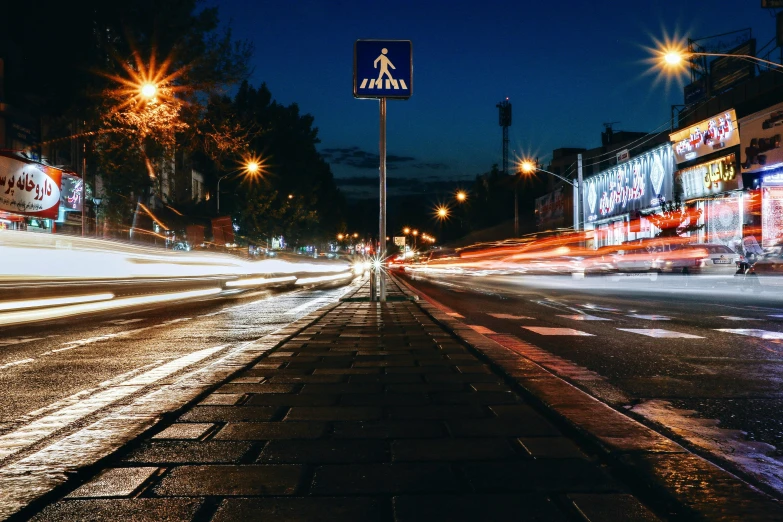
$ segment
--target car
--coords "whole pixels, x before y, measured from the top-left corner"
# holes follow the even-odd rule
[[[668,249],[657,253],[653,265],[653,269],[663,273],[695,274],[729,276],[735,275],[743,258],[729,247],[722,244],[704,243],[689,243],[685,244],[671,244]]]

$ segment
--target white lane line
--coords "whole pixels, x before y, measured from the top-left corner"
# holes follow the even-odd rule
[[[465,325],[472,329],[478,333],[483,334],[494,334],[497,332],[495,332],[490,329],[480,325]]]
[[[610,312],[619,312],[620,310],[613,308],[609,307],[605,307],[594,305],[587,303],[589,304],[579,305],[583,308],[586,308],[592,310]]]
[[[286,314],[293,315],[291,314],[296,314],[306,309],[325,301],[329,301],[332,299],[324,297],[320,297],[322,298],[317,298],[309,300],[306,302],[294,308],[287,311]]]
[[[533,317],[500,313],[488,313],[486,314],[498,319],[517,320],[534,320]]]
[[[646,320],[655,321],[668,321],[672,319],[667,316],[659,315],[651,314],[653,315],[635,314],[631,314],[627,316],[629,317]]]
[[[105,322],[105,324],[120,325],[124,325],[142,321],[145,320],[142,318],[138,318],[134,319],[116,319],[110,320]]]
[[[568,319],[579,321],[611,321],[612,319],[605,318],[586,314],[562,315],[558,315],[556,316]]]
[[[715,329],[718,331],[735,334],[773,340],[783,339],[783,332],[779,332],[763,330],[759,329]]]
[[[756,318],[752,318],[736,316],[717,316],[725,320],[732,321],[759,321],[762,319]]]
[[[521,327],[531,331],[540,335],[551,336],[593,336],[595,335],[581,331],[569,328],[538,327]]]
[[[4,364],[5,365],[0,365],[0,369],[4,369],[10,367],[17,366],[22,364],[26,364],[34,361],[36,359],[32,359],[28,358],[28,359],[19,360]]]
[[[445,314],[448,315],[452,317],[464,319],[465,317],[462,315],[456,312],[449,312]]]
[[[617,328],[618,330],[651,337],[658,338],[674,338],[697,339],[703,339],[704,337],[662,329],[635,329]]]
[[[188,366],[204,359],[225,348],[227,344],[216,347],[200,350],[184,356],[118,384],[69,406],[62,408],[36,420],[12,432],[0,436],[0,459],[4,459],[23,449],[44,439],[59,430],[91,414],[112,403],[131,395],[145,386],[163,378],[167,377]]]

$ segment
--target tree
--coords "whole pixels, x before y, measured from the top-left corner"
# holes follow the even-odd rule
[[[705,224],[697,225],[702,213],[701,209],[696,208],[695,205],[683,203],[679,192],[675,192],[675,196],[673,200],[667,202],[664,197],[659,197],[659,207],[653,210],[640,212],[639,215],[645,218],[659,230],[655,237],[669,238],[682,236],[699,230],[703,228]]]

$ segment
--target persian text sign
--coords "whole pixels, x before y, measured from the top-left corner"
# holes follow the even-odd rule
[[[19,158],[0,155],[0,209],[20,214],[52,219],[57,219],[60,200],[60,189],[62,172],[60,170],[35,163]]]
[[[741,166],[742,172],[755,172],[776,169],[783,163],[783,148],[781,148],[781,136],[783,136],[783,102],[741,119],[740,124],[742,129],[741,150]]]
[[[729,191],[742,189],[742,178],[737,175],[735,154],[731,154],[725,157],[703,164],[681,170],[677,174],[677,180],[685,200],[723,193]]]
[[[721,114],[671,134],[669,139],[673,142],[675,160],[677,164],[683,163],[726,148],[739,145],[740,140],[735,111],[732,109]]]
[[[671,199],[674,167],[671,145],[664,145],[585,180],[582,194],[584,213],[584,221],[588,223],[637,210],[658,206],[660,196],[667,200]]]

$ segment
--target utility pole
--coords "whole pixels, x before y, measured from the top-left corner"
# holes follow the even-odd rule
[[[581,228],[580,223],[580,201],[582,200],[583,180],[583,161],[582,154],[578,154],[577,161],[577,180],[574,186],[574,230],[578,232]]]

